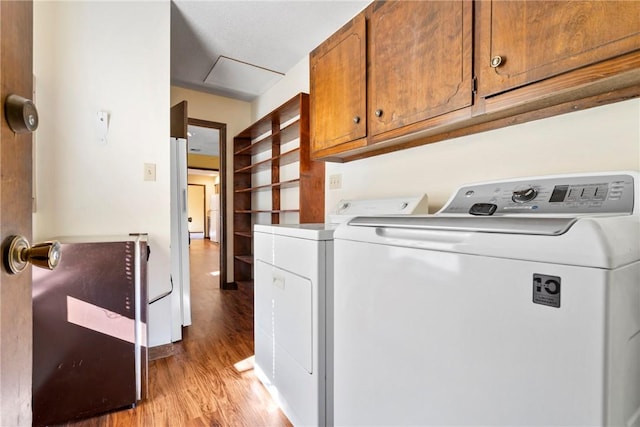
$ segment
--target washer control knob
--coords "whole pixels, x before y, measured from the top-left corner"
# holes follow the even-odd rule
[[[524,203],[532,200],[536,197],[538,193],[536,189],[532,187],[527,187],[525,188],[516,190],[512,194],[512,200],[517,203]]]

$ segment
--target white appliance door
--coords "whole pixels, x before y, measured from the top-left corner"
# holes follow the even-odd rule
[[[174,321],[172,327],[172,340],[176,341],[182,339],[182,326],[191,325],[190,279],[189,258],[189,241],[187,211],[187,166],[186,139],[171,138],[171,224],[172,278],[173,284],[172,309]]]
[[[384,425],[500,425],[504,426],[601,425],[605,415],[605,336],[608,270],[458,254],[418,248],[420,235],[417,231],[413,239],[381,238],[377,244],[345,240],[335,239],[334,407],[335,425],[365,426]],[[560,277],[562,285],[561,306],[557,308],[531,302],[536,274]]]
[[[220,241],[220,197],[218,193],[211,195],[210,201],[211,219],[211,224],[209,228],[209,237],[211,241],[219,243]]]
[[[210,204],[210,210],[219,210],[220,208],[220,197],[218,193],[214,193],[216,194],[211,195]]]
[[[220,225],[219,210],[213,210],[211,214],[211,218],[212,224],[210,228],[210,240],[214,242],[219,243],[220,233]]]

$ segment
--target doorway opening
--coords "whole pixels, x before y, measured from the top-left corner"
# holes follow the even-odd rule
[[[219,253],[219,273],[220,287],[225,289],[227,273],[226,254],[226,221],[225,216],[226,208],[226,148],[226,124],[193,118],[187,118],[187,160],[189,192],[194,191],[194,197],[198,202],[198,207],[193,207],[198,213],[198,222],[194,223],[194,216],[189,224],[190,237],[195,238],[205,238],[217,244]]]
[[[187,208],[188,222],[188,227],[190,238],[209,238],[208,234],[209,228],[206,220],[208,208],[207,210],[206,184],[196,184],[191,182],[190,178],[191,171],[188,170],[188,183],[187,196],[188,204]]]

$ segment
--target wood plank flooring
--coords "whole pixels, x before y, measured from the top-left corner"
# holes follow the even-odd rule
[[[112,413],[66,425],[76,427],[182,426],[195,427],[254,426],[291,426],[289,421],[271,399],[268,393],[256,377],[252,368],[253,342],[253,288],[241,285],[238,290],[220,291],[218,279],[218,246],[207,239],[192,239],[190,248],[192,307],[192,326],[183,329],[183,341],[173,344],[173,355],[149,363],[149,398],[135,408]]]

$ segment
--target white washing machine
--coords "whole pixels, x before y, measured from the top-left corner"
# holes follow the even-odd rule
[[[338,222],[362,213],[387,213],[406,214],[428,212],[427,196],[371,200],[341,201],[334,215],[329,216],[332,223],[323,224],[271,225],[254,225],[254,293],[255,369],[258,376],[292,423],[297,426],[317,426],[332,425],[332,368],[333,234]]]
[[[334,422],[341,426],[640,426],[640,229],[638,172],[555,176],[470,185],[460,188],[437,215],[396,217],[358,217],[339,227],[334,234]]]

